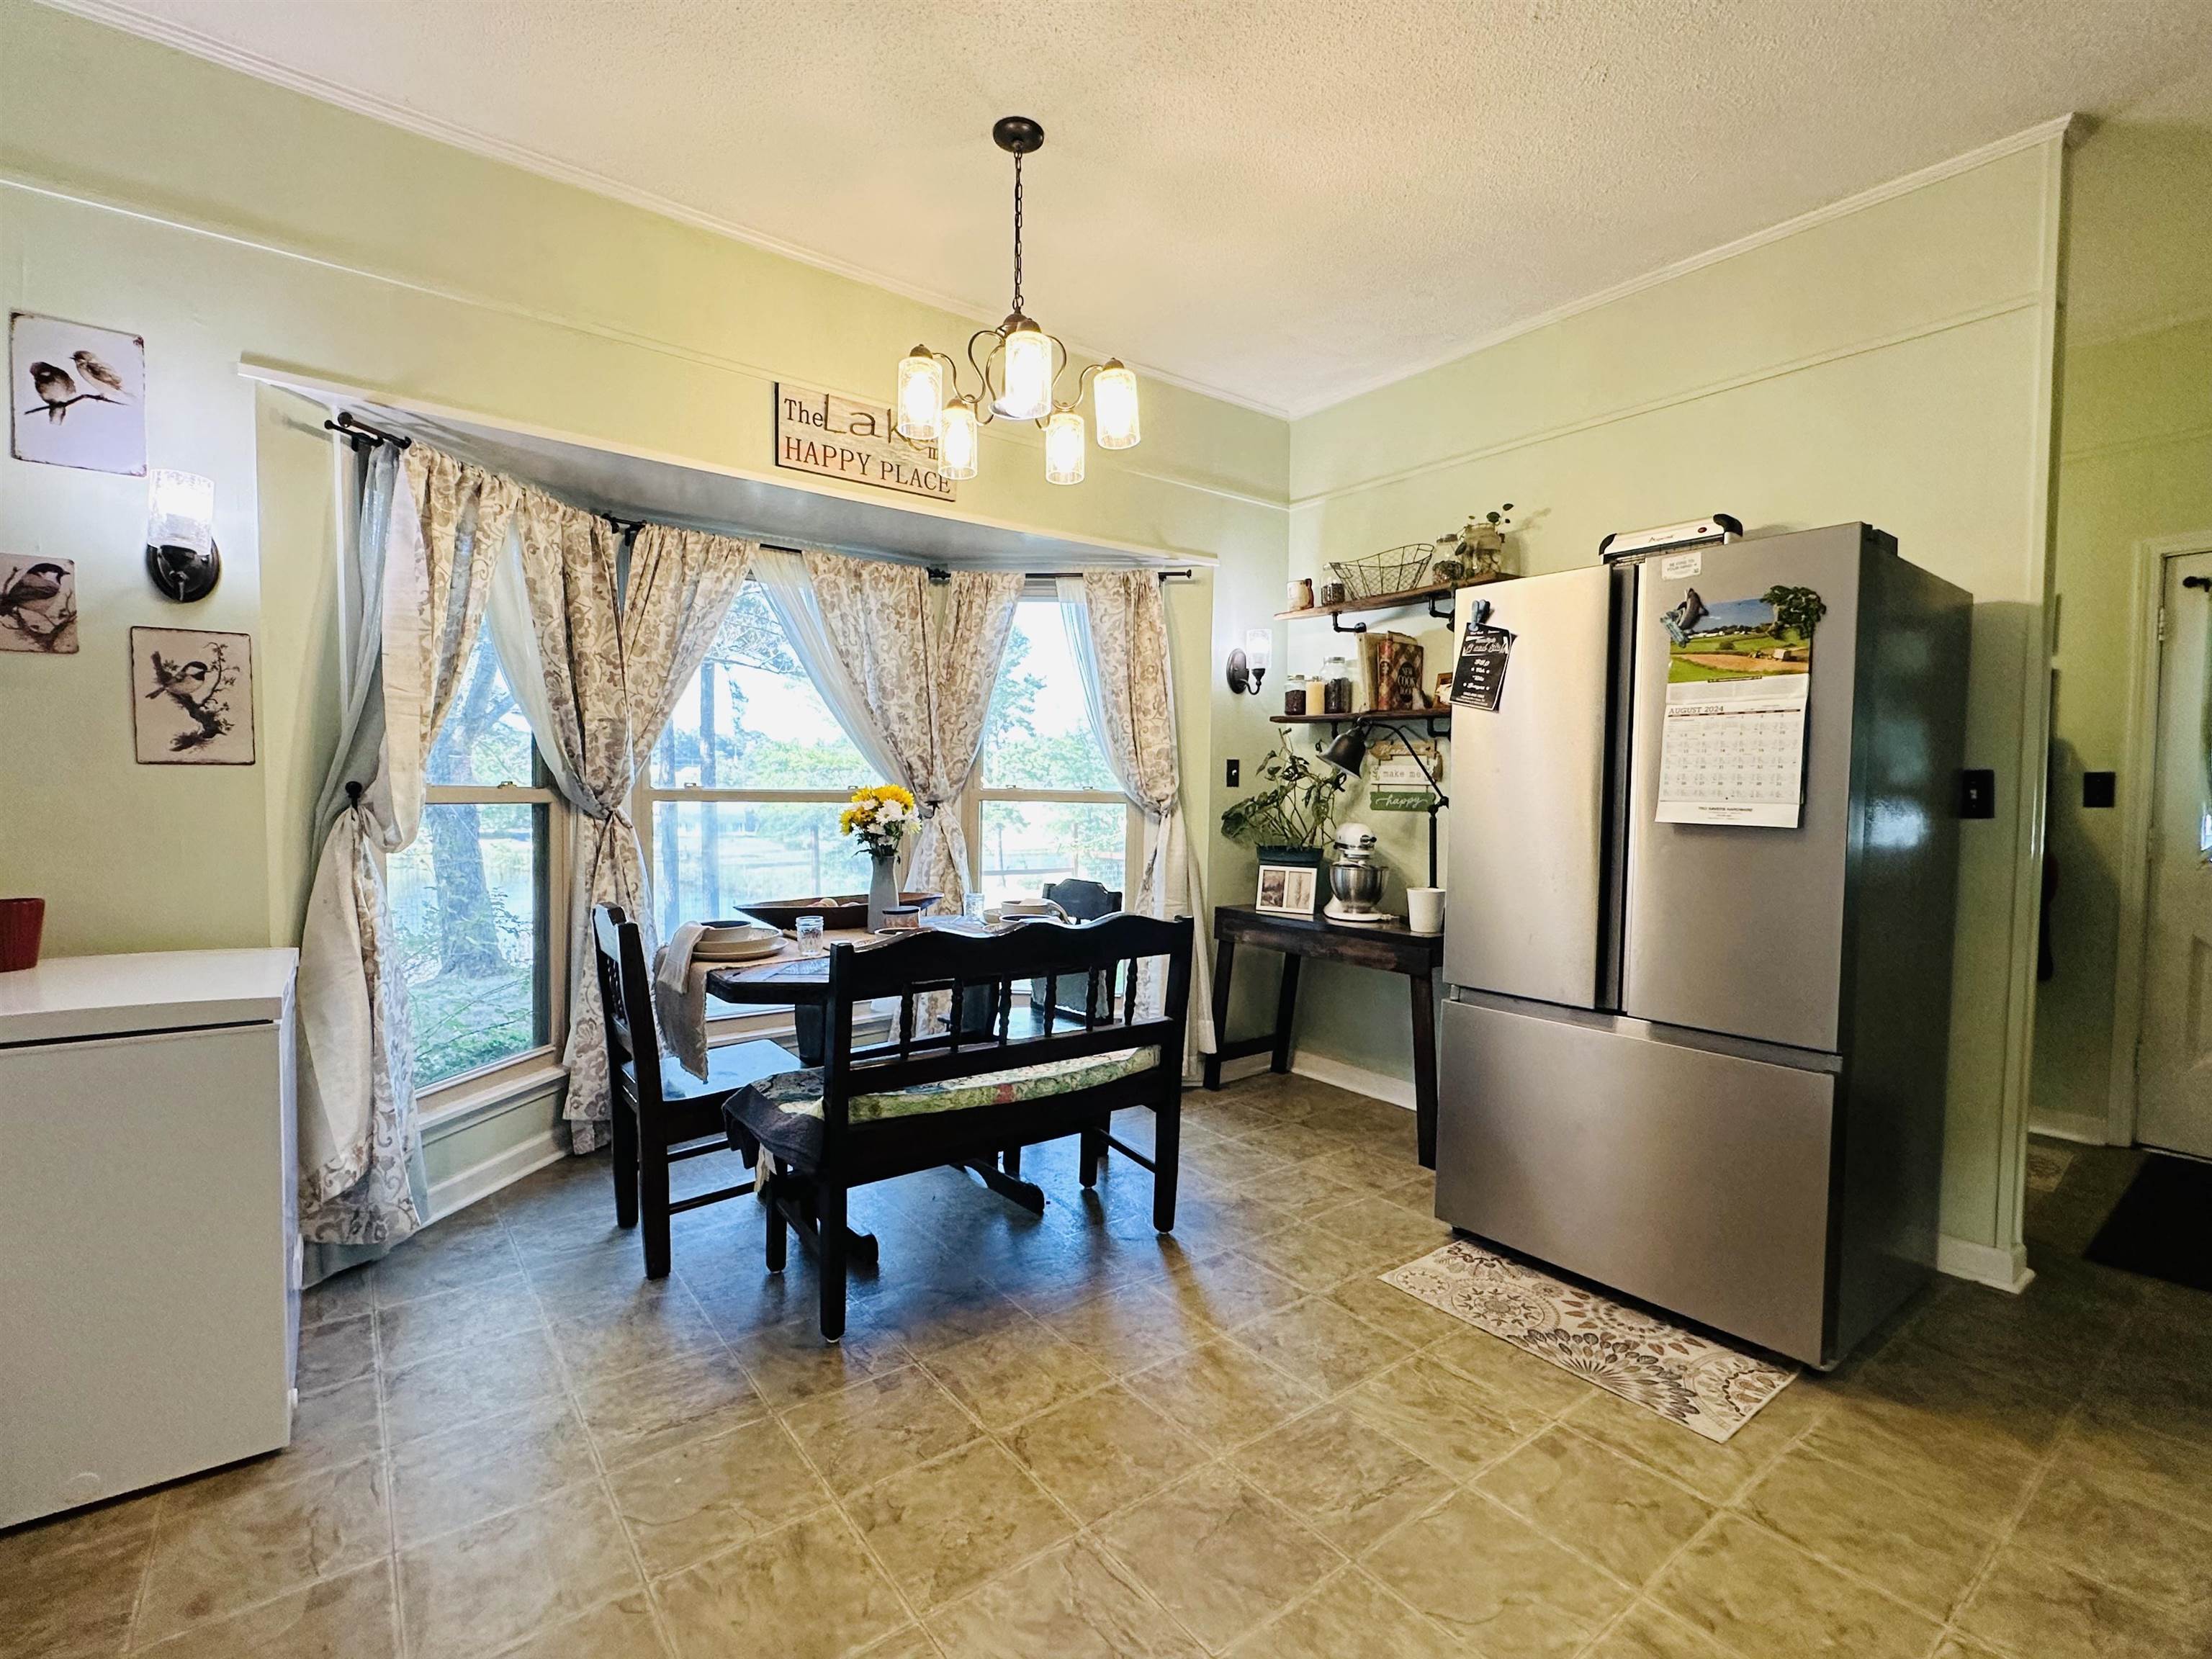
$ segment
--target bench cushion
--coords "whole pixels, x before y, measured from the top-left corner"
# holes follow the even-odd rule
[[[855,1096],[848,1103],[849,1122],[860,1122],[1041,1098],[1071,1093],[1138,1073],[1159,1063],[1158,1046],[1145,1047],[958,1078],[909,1090]],[[793,1166],[810,1170],[818,1164],[823,1120],[821,1075],[818,1068],[781,1073],[738,1090],[728,1097],[722,1109],[733,1147],[756,1142]]]
[[[848,1103],[848,1121],[854,1123],[935,1112],[946,1112],[1072,1093],[1126,1078],[1158,1065],[1158,1048],[1149,1046],[956,1078],[896,1091],[854,1095]],[[755,1083],[751,1091],[784,1113],[820,1118],[823,1114],[821,1072],[816,1068],[781,1073]]]

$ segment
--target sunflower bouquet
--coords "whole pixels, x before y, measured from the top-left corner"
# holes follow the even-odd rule
[[[840,833],[859,836],[872,857],[886,857],[896,854],[908,826],[917,822],[914,799],[909,791],[897,784],[856,788],[840,817]]]

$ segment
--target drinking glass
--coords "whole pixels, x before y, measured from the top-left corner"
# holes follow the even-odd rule
[[[987,896],[971,892],[963,898],[963,915],[967,921],[979,926],[985,925],[989,918]]]
[[[823,919],[818,915],[805,915],[797,919],[794,929],[800,955],[808,957],[818,957],[824,952],[823,933],[824,928]]]

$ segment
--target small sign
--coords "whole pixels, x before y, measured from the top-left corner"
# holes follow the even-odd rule
[[[1368,808],[1376,811],[1425,812],[1436,800],[1436,793],[1420,770],[1424,761],[1434,774],[1441,769],[1441,757],[1437,745],[1412,738],[1394,738],[1377,751],[1377,763],[1369,781]],[[1416,742],[1423,742],[1421,762],[1417,762],[1410,746]]]
[[[1451,701],[1455,706],[1495,713],[1499,707],[1510,649],[1515,637],[1509,630],[1488,624],[1492,608],[1488,600],[1476,600],[1462,638],[1452,683]]]
[[[780,466],[947,501],[956,500],[957,483],[939,471],[935,445],[913,442],[899,434],[889,406],[864,403],[814,388],[779,382],[774,386],[775,462]]]
[[[1699,576],[1702,572],[1702,552],[1693,550],[1664,556],[1661,563],[1661,575],[1664,580],[1686,580]]]

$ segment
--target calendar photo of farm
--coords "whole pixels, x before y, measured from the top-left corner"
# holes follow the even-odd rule
[[[1660,618],[1669,636],[1668,684],[1730,682],[1804,675],[1809,672],[1814,630],[1826,607],[1818,594],[1809,588],[1776,586],[1759,596],[1707,603],[1693,587]]]

